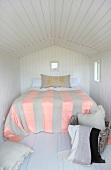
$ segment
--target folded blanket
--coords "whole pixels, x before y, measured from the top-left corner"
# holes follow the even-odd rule
[[[89,140],[90,136],[90,133],[92,128],[87,126],[82,126],[78,125],[74,126],[70,125],[68,128],[69,133],[71,138],[71,141],[72,149],[70,150],[60,152],[57,154],[68,160],[74,163],[85,165],[90,165],[91,163],[91,157],[90,144]]]
[[[71,139],[71,143],[72,147],[71,150],[62,151],[58,153],[58,155],[74,163],[80,164],[83,165],[89,165],[94,162],[95,163],[105,163],[105,162],[101,157],[98,152],[98,138],[100,131],[99,129],[93,128],[87,126],[75,125],[77,126],[69,125],[68,129]]]

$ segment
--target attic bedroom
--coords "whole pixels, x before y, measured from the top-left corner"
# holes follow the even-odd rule
[[[111,81],[110,79],[111,75],[111,0],[0,0],[0,170],[90,170],[111,170]]]

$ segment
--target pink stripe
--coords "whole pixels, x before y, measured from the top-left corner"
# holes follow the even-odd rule
[[[42,104],[43,109],[44,121],[44,131],[47,132],[52,132],[52,120],[53,106],[53,91],[50,90],[45,92]]]
[[[34,116],[33,101],[36,96],[39,92],[40,91],[31,91],[25,98],[22,102],[22,104],[24,112],[25,117],[28,130],[32,132],[35,132],[35,125]]]
[[[111,136],[108,136],[108,144],[111,144]]]
[[[61,92],[63,102],[62,111],[62,131],[66,132],[68,130],[68,126],[70,123],[70,119],[72,115],[73,109],[73,102],[72,98],[68,92],[66,91],[62,91],[64,92]]]
[[[10,110],[10,115],[12,119],[15,123],[20,129],[24,129],[23,128],[17,115],[14,109],[13,104]]]
[[[13,134],[7,126],[5,126],[4,133],[4,137],[8,138],[10,141],[17,142],[19,142],[24,139],[22,138],[21,138]]]
[[[76,90],[75,92],[81,97],[82,101],[82,113],[85,114],[89,114],[93,104],[93,102],[89,96],[84,93],[80,90]]]

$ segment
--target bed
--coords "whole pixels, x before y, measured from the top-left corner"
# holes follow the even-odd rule
[[[70,121],[72,115],[76,115],[77,113],[81,112],[84,114],[88,114],[96,111],[97,109],[97,105],[93,99],[89,97],[86,93],[81,90],[74,90],[73,88],[69,88],[65,89],[64,88],[60,89],[55,88],[51,89],[52,88],[48,88],[44,89],[32,89],[23,94],[13,102],[9,113],[6,119],[4,130],[4,137],[7,138],[12,141],[16,141],[18,142],[20,141],[31,133],[37,133],[42,131],[50,133],[57,132],[67,132]]]

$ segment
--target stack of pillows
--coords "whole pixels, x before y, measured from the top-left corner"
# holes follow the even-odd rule
[[[101,130],[99,135],[99,139],[98,152],[101,154],[104,150],[106,146],[108,141],[108,137],[110,132],[110,126],[111,126],[109,122],[106,126],[105,121],[105,112],[102,106],[98,106],[98,109],[96,113],[91,113],[86,115],[81,113],[80,113],[75,116],[73,115],[71,118],[70,124],[73,125],[81,125],[93,127],[97,129]]]
[[[80,88],[80,78],[70,78],[70,75],[62,76],[49,76],[41,74],[41,78],[33,78],[32,81],[32,88],[37,88],[35,87],[40,88],[47,88],[51,87],[58,88],[56,87],[72,88],[70,87],[76,88]]]

